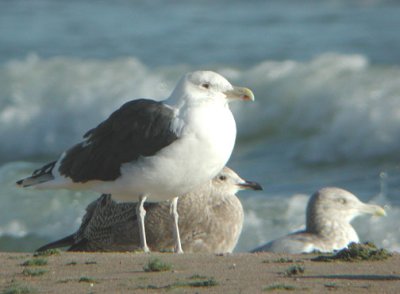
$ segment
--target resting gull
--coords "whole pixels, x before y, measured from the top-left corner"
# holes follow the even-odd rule
[[[174,223],[175,251],[179,253],[183,252],[180,244],[178,223],[177,202],[179,196],[208,181],[220,172],[230,158],[236,138],[236,124],[227,102],[235,100],[254,100],[254,95],[248,88],[234,87],[222,75],[209,71],[195,71],[183,76],[168,99],[162,102],[145,99],[134,100],[126,103],[95,128],[88,131],[84,136],[84,140],[67,150],[56,160],[33,172],[32,176],[18,181],[17,185],[24,187],[51,188],[86,189],[113,195],[117,200],[131,201],[138,198],[137,212],[141,246],[145,252],[150,252],[147,245],[144,224],[145,211],[143,205],[148,197],[154,201],[173,199],[171,203],[171,215]]]
[[[257,252],[266,251],[278,253],[288,253],[293,254],[304,253],[308,253],[316,251],[323,252],[331,252],[345,248],[352,242],[359,243],[359,238],[355,230],[350,223],[356,217],[363,214],[370,214],[378,216],[382,216],[387,215],[382,207],[375,205],[363,203],[354,195],[346,190],[334,187],[327,187],[321,189],[312,195],[308,203],[306,214],[306,229],[302,231],[296,232],[280,238],[255,249],[251,252]]]
[[[198,252],[209,253],[231,253],[235,247],[242,229],[243,221],[243,208],[235,193],[241,189],[262,190],[261,186],[257,183],[243,180],[233,171],[226,166],[218,175],[194,191],[180,196],[177,208],[180,216],[179,222],[182,245],[184,251],[190,253]],[[111,199],[110,195],[103,194],[100,198],[88,205],[80,227],[76,233],[42,247],[37,251],[69,246],[69,251],[131,251],[139,248],[140,243],[136,216],[134,215],[136,203],[117,203]],[[145,203],[147,214],[145,221],[149,247],[154,251],[170,250],[174,245],[172,229],[169,221],[169,201],[155,203]]]

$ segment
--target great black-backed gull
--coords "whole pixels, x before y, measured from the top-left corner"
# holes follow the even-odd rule
[[[214,179],[204,184],[196,190],[179,197],[178,205],[180,234],[183,250],[189,253],[231,253],[236,245],[242,229],[244,215],[240,200],[236,197],[235,193],[242,189],[261,190],[261,186],[255,182],[245,181],[229,168],[225,167]],[[76,233],[41,247],[38,251],[69,246],[69,251],[133,251],[139,249],[140,243],[137,222],[137,218],[134,213],[137,204],[132,202],[118,203],[112,200],[110,195],[103,194],[100,198],[88,205],[80,227]],[[155,203],[144,203],[147,213],[145,222],[148,245],[152,251],[158,251],[171,250],[174,246],[173,232],[170,223],[169,209],[170,201]]]
[[[171,212],[174,222],[174,233],[176,237],[175,252],[182,252],[179,237],[177,206],[177,197],[213,178],[226,164],[232,152],[236,136],[236,124],[227,102],[235,100],[254,100],[254,95],[248,88],[234,87],[223,76],[211,71],[198,71],[185,74],[180,80],[169,98],[163,102],[141,99],[128,102],[95,128],[88,131],[84,136],[84,140],[63,153],[57,161],[52,162],[33,172],[32,176],[16,182],[21,187],[87,189],[108,194],[119,200],[132,200],[139,197],[138,211],[141,241],[143,251],[148,252],[144,227],[145,212],[143,205],[147,197],[156,201],[166,200],[172,197]]]
[[[375,205],[363,203],[354,195],[346,190],[334,187],[327,187],[321,189],[312,195],[308,203],[306,215],[306,230],[293,233],[270,242],[251,251],[258,252],[265,251],[279,253],[288,253],[293,254],[308,253],[316,251],[323,252],[331,252],[345,248],[352,242],[359,243],[359,238],[355,230],[350,223],[356,217],[363,214],[370,214],[378,216],[382,216],[386,215],[385,211],[382,207]]]

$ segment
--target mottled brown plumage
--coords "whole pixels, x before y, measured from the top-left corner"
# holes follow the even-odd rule
[[[218,253],[231,252],[234,248],[241,232],[243,221],[243,209],[239,199],[234,195],[238,190],[245,189],[261,190],[261,186],[256,183],[245,181],[230,169],[225,168],[218,176],[195,191],[180,197],[178,203],[179,223],[182,246],[185,252],[209,252]],[[140,248],[140,242],[136,217],[135,213],[136,203],[117,203],[111,199],[111,195],[102,195],[99,199],[91,203],[87,208],[87,212],[82,221],[82,225],[76,233],[58,241],[43,246],[40,250],[59,247],[70,246],[69,250],[74,251],[132,251]],[[174,244],[173,232],[170,220],[170,201],[156,203],[145,203],[145,208],[147,212],[145,222],[148,245],[152,251],[173,250]]]

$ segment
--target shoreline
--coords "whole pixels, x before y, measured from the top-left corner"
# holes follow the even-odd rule
[[[278,290],[301,292],[325,292],[338,291],[342,293],[350,292],[395,293],[400,289],[400,253],[395,253],[386,260],[349,262],[343,261],[319,262],[310,260],[321,254],[305,254],[299,255],[264,253],[237,253],[221,255],[210,254],[132,253],[78,253],[62,252],[54,255],[34,257],[32,253],[22,253],[0,252],[0,293],[6,293],[14,288],[24,288],[32,293],[123,293],[131,292],[138,293],[160,292],[185,293],[261,293]],[[157,272],[144,270],[155,258],[165,263],[167,270]]]

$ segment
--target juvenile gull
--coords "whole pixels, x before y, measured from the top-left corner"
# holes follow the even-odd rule
[[[278,253],[289,253],[293,254],[304,253],[309,253],[314,251],[329,252],[346,248],[348,244],[354,242],[359,243],[359,238],[355,230],[350,223],[356,217],[363,214],[370,214],[378,216],[382,216],[387,215],[382,207],[375,205],[363,203],[353,194],[343,189],[332,187],[327,187],[320,190],[313,194],[308,203],[306,214],[306,229],[302,231],[296,232],[280,238],[255,249],[251,252],[268,251]]]
[[[175,252],[182,252],[179,236],[177,205],[178,196],[188,192],[195,187],[213,178],[224,166],[230,157],[236,139],[236,124],[227,102],[234,100],[254,100],[253,93],[248,88],[235,87],[219,74],[209,71],[199,71],[186,74],[178,83],[171,95],[164,103],[146,99],[141,99],[128,102],[95,128],[88,131],[84,136],[84,141],[67,150],[56,160],[33,172],[32,176],[16,182],[21,187],[87,189],[107,194],[112,194],[115,199],[128,201],[139,198],[137,209],[141,246],[145,252],[149,251],[147,246],[144,225],[145,212],[143,205],[147,197],[156,201],[171,199],[171,214],[174,222]]]
[[[243,180],[233,171],[226,166],[218,175],[194,191],[181,196],[178,203],[179,221],[180,231],[183,250],[187,252],[221,253],[232,252],[237,242],[242,229],[243,221],[243,208],[235,193],[241,189],[262,190],[261,186],[257,183]],[[136,203],[117,203],[111,199],[111,195],[102,195],[100,198],[88,205],[80,227],[77,232],[67,237],[41,247],[37,251],[69,246],[69,251],[128,251],[138,249],[140,244],[137,222],[137,218],[134,214]],[[174,246],[172,229],[169,221],[169,203],[166,201],[157,203],[145,203],[147,214],[145,221],[149,247],[154,251],[169,250]]]

